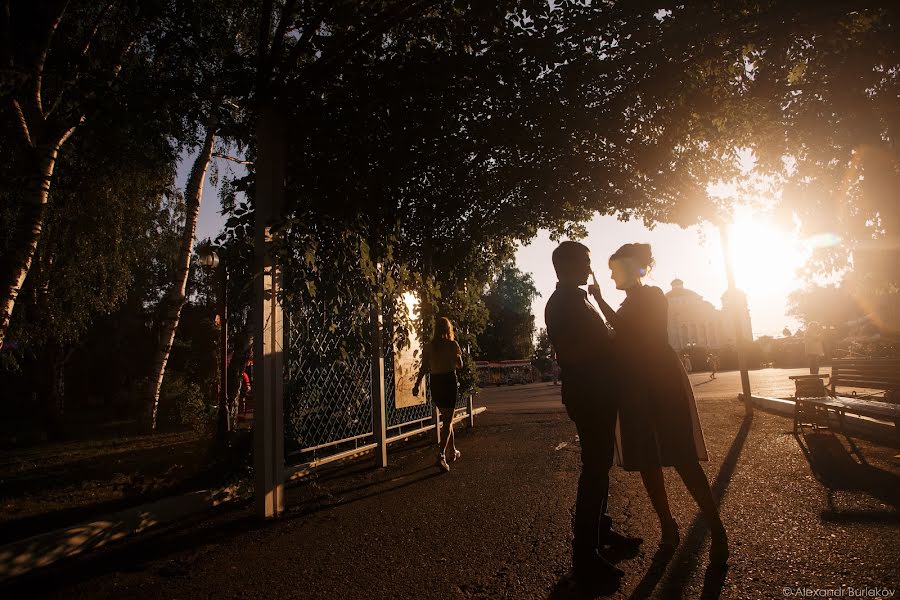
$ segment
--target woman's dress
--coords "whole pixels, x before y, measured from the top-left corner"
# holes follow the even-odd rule
[[[692,389],[688,376],[676,352],[668,343],[667,320],[667,299],[658,287],[641,286],[628,296],[617,312],[615,327],[615,345],[622,376],[619,412],[616,434],[616,462],[626,470],[633,471],[660,466],[676,466],[699,460],[709,460]]]

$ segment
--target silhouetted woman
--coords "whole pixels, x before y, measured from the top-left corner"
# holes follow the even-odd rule
[[[667,301],[661,289],[643,285],[641,280],[654,264],[649,244],[625,244],[610,257],[611,276],[617,288],[626,291],[626,299],[616,312],[603,299],[596,281],[588,288],[615,331],[616,352],[624,375],[618,425],[620,462],[625,471],[640,471],[644,485],[661,524],[661,550],[672,552],[680,542],[678,527],[670,511],[661,467],[674,467],[702,512],[711,530],[710,564],[723,566],[728,560],[727,536],[706,476],[699,462],[708,458],[690,382],[678,355],[668,342]]]
[[[427,371],[431,373],[430,384],[432,400],[443,422],[441,428],[438,464],[443,471],[449,472],[450,468],[446,457],[449,450],[451,462],[460,459],[461,453],[456,449],[453,427],[453,419],[458,392],[456,369],[463,368],[462,352],[455,338],[452,324],[449,319],[442,317],[436,321],[433,339],[424,347],[422,362],[413,390],[413,395],[418,396],[420,383]]]

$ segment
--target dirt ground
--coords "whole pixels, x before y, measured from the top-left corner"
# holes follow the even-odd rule
[[[0,544],[80,522],[87,519],[187,489],[198,483],[210,461],[211,440],[193,431],[98,439],[60,443],[45,443],[25,448],[0,451]]]

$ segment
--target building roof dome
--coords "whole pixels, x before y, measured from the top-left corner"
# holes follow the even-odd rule
[[[676,278],[671,283],[672,289],[666,293],[667,298],[680,297],[693,297],[700,298],[700,295],[693,291],[685,288],[684,283],[681,279]]]

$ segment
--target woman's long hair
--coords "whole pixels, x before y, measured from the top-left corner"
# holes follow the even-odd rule
[[[436,320],[433,339],[434,342],[441,340],[454,341],[455,338],[453,326],[449,319],[445,317],[442,317]]]

